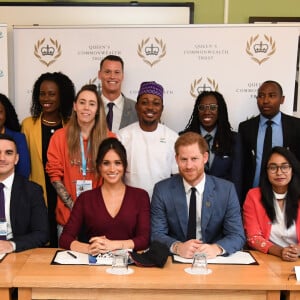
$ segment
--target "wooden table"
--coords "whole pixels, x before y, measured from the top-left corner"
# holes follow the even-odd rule
[[[40,299],[99,299],[103,300],[110,299],[141,299],[145,300],[168,299],[199,299],[200,295],[208,299],[237,300],[247,299],[258,300],[262,299],[279,300],[280,291],[287,287],[263,261],[260,265],[208,265],[213,274],[197,276],[188,274],[183,270],[190,265],[180,264],[175,264],[169,259],[164,268],[145,268],[130,266],[135,272],[130,275],[113,275],[106,273],[107,267],[103,266],[54,265],[50,264],[57,249],[35,249],[14,279],[14,286],[19,287],[19,300]]]
[[[294,266],[300,266],[300,259],[296,262],[290,262],[282,261],[282,259],[278,257],[270,255],[263,254],[257,252],[256,255],[258,259],[263,260],[266,265],[276,274],[281,281],[281,282],[286,283],[286,288],[284,289],[288,291],[287,295],[289,300],[300,300],[300,282],[297,281],[293,270]]]
[[[0,299],[3,300],[9,300],[10,298],[11,290],[10,290],[13,286],[13,280],[17,273],[21,268],[31,253],[31,250],[27,251],[25,251],[21,253],[13,253],[6,255],[0,263]]]

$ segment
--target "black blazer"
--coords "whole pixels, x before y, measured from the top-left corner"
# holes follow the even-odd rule
[[[13,237],[12,241],[16,243],[16,252],[43,246],[48,242],[48,217],[47,210],[43,196],[42,187],[35,183],[30,181],[19,175],[15,174],[11,192],[10,209],[10,214]]]
[[[248,191],[252,186],[254,178],[256,165],[256,155],[257,137],[259,125],[260,115],[240,123],[238,131],[240,135],[242,143],[243,153],[243,190],[242,194],[244,199]],[[282,112],[281,119],[283,135],[283,146],[287,148],[294,153],[300,161],[300,119],[292,116],[287,115]]]
[[[241,198],[242,186],[242,151],[241,140],[238,133],[233,132],[233,144],[234,142],[233,150],[233,154],[230,156],[223,156],[215,154],[213,161],[210,168],[206,173],[214,176],[228,180],[234,183],[239,199]]]

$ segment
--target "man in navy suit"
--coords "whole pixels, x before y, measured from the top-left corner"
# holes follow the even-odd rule
[[[242,141],[243,155],[243,200],[250,188],[258,186],[259,184],[261,168],[261,163],[263,155],[263,149],[264,139],[268,121],[272,120],[272,147],[277,146],[282,146],[287,148],[294,153],[300,161],[300,119],[280,112],[280,107],[283,103],[285,99],[282,88],[278,82],[269,80],[264,82],[258,89],[257,100],[257,104],[260,114],[255,117],[240,123],[238,129]]]
[[[108,124],[110,130],[114,132],[118,132],[118,130],[131,124],[139,120],[138,119],[135,107],[136,102],[135,101],[124,96],[121,91],[122,84],[124,77],[124,63],[121,57],[114,55],[108,55],[101,61],[100,65],[100,69],[98,73],[98,77],[101,81],[101,97],[103,101],[105,109],[107,115],[109,111],[109,105],[112,105],[112,127]]]
[[[4,206],[0,209],[1,213],[0,220],[0,253],[9,253],[15,251],[17,252],[33,248],[40,247],[46,244],[48,240],[48,223],[47,210],[43,196],[42,188],[38,184],[34,183],[19,175],[15,174],[15,166],[18,161],[18,156],[16,144],[13,138],[4,134],[0,134],[0,177],[1,189],[0,193],[4,196]]]
[[[179,255],[186,258],[192,258],[196,252],[205,253],[208,258],[213,258],[219,255],[229,255],[241,249],[245,243],[245,239],[241,217],[239,202],[234,185],[229,181],[205,174],[204,169],[206,163],[208,159],[208,146],[204,138],[197,133],[192,132],[188,132],[181,135],[177,140],[175,144],[176,160],[179,170],[179,174],[159,182],[155,185],[151,205],[151,220],[152,240],[157,240],[167,245],[172,253]],[[189,218],[189,210],[191,194],[194,187],[196,191],[196,230],[194,238],[188,238]]]

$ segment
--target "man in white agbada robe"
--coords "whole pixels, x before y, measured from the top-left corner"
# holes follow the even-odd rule
[[[159,123],[163,109],[163,87],[159,84],[155,82],[142,82],[137,98],[136,109],[139,121],[132,124],[120,130],[118,134],[118,137],[125,147],[127,152],[128,165],[125,177],[126,184],[136,187],[142,188],[146,190],[151,198],[153,190],[154,184],[161,180],[169,177],[173,174],[179,173],[175,158],[174,144],[178,137],[177,133],[161,123]]]

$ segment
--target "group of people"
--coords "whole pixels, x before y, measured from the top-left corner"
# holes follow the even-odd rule
[[[31,117],[26,118],[20,125],[13,107],[5,95],[0,95],[0,182],[5,186],[0,185],[0,252],[19,251],[39,246],[61,247],[95,255],[118,249],[146,250],[152,241],[158,241],[166,245],[171,252],[190,259],[197,252],[205,253],[209,259],[221,255],[229,255],[243,248],[246,242],[253,249],[279,256],[284,260],[295,261],[300,254],[300,209],[299,205],[300,193],[300,119],[280,113],[280,106],[284,101],[283,90],[276,81],[266,81],[258,88],[257,103],[260,113],[257,117],[241,122],[237,133],[233,131],[229,121],[226,102],[222,94],[216,91],[204,91],[197,97],[190,119],[186,127],[178,134],[160,122],[163,110],[164,89],[158,82],[150,81],[141,83],[136,101],[126,98],[121,91],[124,74],[124,62],[119,56],[109,55],[101,61],[98,74],[101,84],[101,92],[92,84],[83,86],[75,95],[74,84],[67,76],[59,72],[42,74],[34,84],[32,96]],[[1,193],[5,193],[4,220],[1,215]]]

